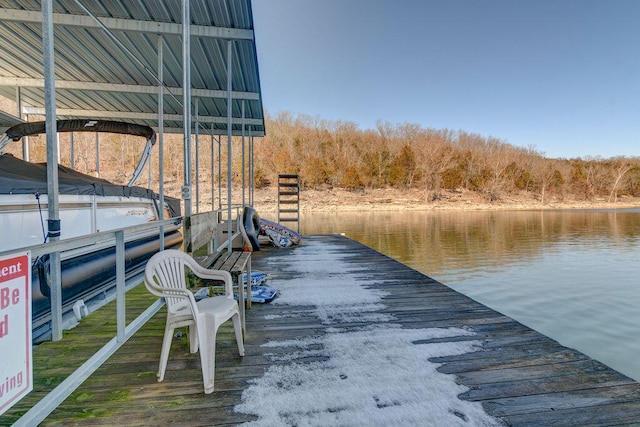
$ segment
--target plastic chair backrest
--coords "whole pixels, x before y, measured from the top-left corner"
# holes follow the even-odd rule
[[[187,289],[186,272],[185,266],[193,270],[195,262],[192,257],[185,253],[177,250],[169,249],[156,253],[148,262],[145,271],[145,285],[150,292],[155,295],[160,297],[164,297],[167,305],[167,309],[173,314],[187,314],[183,312],[188,309],[195,318],[197,316],[198,310],[192,293]]]

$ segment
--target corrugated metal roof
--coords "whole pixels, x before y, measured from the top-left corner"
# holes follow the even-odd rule
[[[157,86],[158,38],[163,38],[164,85],[175,97],[164,95],[165,132],[182,132],[182,2],[178,0],[53,0],[57,118],[105,118],[130,121],[157,127]],[[251,0],[190,0],[191,14],[191,88],[192,103],[198,102],[199,121],[204,128],[225,134],[227,127],[227,40],[233,40],[232,87],[232,110],[234,135],[241,132],[242,102],[245,102],[245,124],[250,125],[252,136],[264,135],[264,119],[251,6]],[[16,100],[18,87],[24,113],[36,114],[44,112],[44,93],[41,2],[30,0],[0,0],[0,95]]]

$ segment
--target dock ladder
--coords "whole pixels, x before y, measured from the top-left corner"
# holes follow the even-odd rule
[[[300,233],[300,192],[299,175],[295,174],[278,174],[278,223],[289,222],[297,222],[297,232]]]

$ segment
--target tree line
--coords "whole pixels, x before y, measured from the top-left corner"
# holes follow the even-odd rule
[[[551,200],[603,200],[614,202],[625,196],[640,197],[640,158],[622,156],[610,158],[592,157],[562,159],[548,158],[533,147],[517,147],[504,140],[458,130],[425,128],[413,123],[393,124],[378,120],[375,129],[362,130],[352,121],[332,121],[300,114],[281,112],[274,116],[266,115],[267,137],[255,139],[254,171],[256,187],[263,187],[275,183],[279,173],[298,173],[304,188],[321,188],[337,187],[357,191],[372,188],[422,189],[428,201],[438,201],[446,191],[472,191],[482,196],[488,201],[498,201],[511,195],[524,194],[537,198],[543,204]],[[74,139],[74,167],[84,173],[97,174],[114,182],[127,183],[145,143],[122,135],[102,136],[99,143],[99,172],[95,160],[95,135],[77,134]],[[227,150],[226,137],[211,144],[209,136],[201,135],[198,145],[201,192],[210,193],[211,183],[227,186]],[[183,152],[181,135],[165,135],[165,181],[169,195],[178,197],[183,178]],[[240,185],[242,177],[241,138],[235,137],[232,144],[233,184]],[[46,157],[43,138],[31,138],[31,161],[44,161]],[[68,136],[61,135],[60,154],[62,165],[71,165]],[[8,151],[21,158],[21,144],[14,144]],[[147,174],[143,174],[139,184],[149,187]],[[158,160],[155,154],[152,161],[153,170],[158,171]],[[151,188],[157,189],[157,173],[152,178]],[[213,147],[215,162],[212,177],[211,152]],[[193,140],[191,153],[197,152]],[[219,169],[218,154],[223,166]],[[194,157],[192,164],[196,174]]]
[[[547,158],[533,147],[522,148],[510,144],[504,140],[458,130],[425,128],[413,123],[393,124],[379,120],[375,129],[361,130],[354,122],[330,120],[284,112],[266,119],[267,136],[256,143],[256,183],[267,184],[274,181],[279,173],[299,173],[304,187],[313,188],[331,186],[356,190],[368,188],[422,188],[430,201],[438,200],[445,191],[467,190],[478,193],[490,201],[497,201],[509,195],[527,193],[545,203],[551,198],[581,200],[604,199],[613,203],[622,196],[640,196],[640,158],[622,156],[611,158],[592,157],[564,159]]]

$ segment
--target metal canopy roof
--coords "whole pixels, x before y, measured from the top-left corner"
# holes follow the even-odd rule
[[[158,127],[158,47],[162,45],[164,96],[164,132],[183,132],[182,3],[178,0],[53,0],[53,6],[56,107],[58,118],[96,118],[128,121]],[[237,135],[242,133],[243,109],[245,129],[255,136],[264,136],[264,120],[250,0],[190,0],[191,95],[193,112],[197,112],[201,128],[215,134],[227,134],[227,49],[232,46],[232,132]],[[0,0],[0,95],[19,102],[22,114],[45,114],[41,0]],[[0,132],[16,119],[0,115]]]

